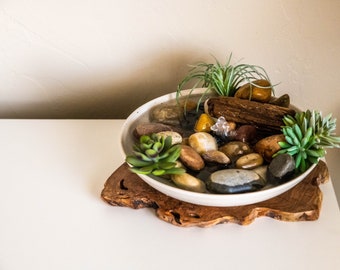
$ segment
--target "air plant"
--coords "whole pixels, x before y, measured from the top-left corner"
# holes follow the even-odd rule
[[[266,80],[270,82],[269,78],[266,72],[261,66],[245,64],[231,65],[231,59],[232,55],[231,53],[225,65],[221,64],[215,57],[216,64],[210,64],[203,62],[198,63],[197,65],[191,66],[192,67],[189,71],[188,75],[178,84],[176,96],[177,101],[181,95],[181,91],[186,88],[186,86],[189,82],[194,81],[194,83],[187,97],[187,99],[193,94],[196,88],[202,87],[206,89],[200,98],[199,103],[202,102],[203,98],[210,92],[214,92],[218,95],[223,96],[234,96],[239,87],[245,83],[249,83],[251,86],[255,86],[261,88],[269,88],[273,89],[273,86],[261,86],[253,82],[259,80]]]

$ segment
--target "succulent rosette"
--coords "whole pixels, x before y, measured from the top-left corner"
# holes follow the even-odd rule
[[[152,134],[150,135],[145,135],[141,136],[138,143],[133,146],[133,151],[134,155],[130,155],[126,157],[126,162],[132,166],[130,169],[133,172],[139,174],[152,174],[158,176],[168,174],[178,174],[186,172],[183,168],[176,167],[177,163],[176,162],[180,155],[181,149],[181,145],[172,145],[172,136],[163,137],[156,134]]]
[[[335,137],[336,119],[330,114],[323,118],[320,112],[308,110],[304,112],[297,112],[294,117],[289,115],[284,116],[283,121],[285,125],[282,127],[282,131],[285,137],[285,141],[279,143],[281,150],[277,152],[274,156],[285,153],[287,153],[294,157],[296,169],[302,172],[309,168],[312,164],[317,163],[319,159],[325,156],[326,152],[325,148],[340,148],[340,137]]]

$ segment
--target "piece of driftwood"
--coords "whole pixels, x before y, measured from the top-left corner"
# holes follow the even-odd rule
[[[293,188],[286,192],[276,197],[269,200],[245,206],[231,207],[213,207],[196,205],[180,201],[162,194],[147,184],[135,174],[130,172],[126,163],[122,164],[107,180],[101,194],[102,199],[113,206],[123,206],[136,209],[145,208],[153,208],[159,218],[176,226],[187,227],[191,226],[208,227],[218,224],[225,223],[236,223],[242,225],[250,224],[257,217],[265,216],[279,220],[286,221],[310,221],[318,219],[321,207],[322,199],[322,193],[318,185],[325,182],[329,179],[328,167],[321,160],[311,173],[301,182]]]
[[[254,125],[260,129],[268,132],[275,133],[281,132],[281,128],[284,124],[282,120],[284,115],[295,115],[295,110],[267,103],[262,103],[245,99],[241,99],[233,97],[214,97],[207,100],[207,105],[209,114],[217,118],[222,116],[228,121],[232,121],[241,124],[250,124]]]

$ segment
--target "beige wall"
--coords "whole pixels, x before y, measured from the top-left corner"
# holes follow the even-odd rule
[[[241,1],[211,0],[165,0],[131,1],[97,0],[93,1],[69,0],[50,1],[42,0],[23,1],[13,0],[0,2],[0,118],[124,118],[136,107],[158,95],[174,91],[178,83],[187,70],[187,65],[202,60],[212,61],[211,53],[223,62],[232,51],[234,60],[263,66],[268,72],[273,82],[282,82],[276,89],[277,96],[288,92],[293,102],[303,109],[311,108],[327,113],[331,112],[340,120],[340,68],[340,1],[332,0],[321,1],[317,0],[245,0]],[[336,167],[340,162],[339,151],[331,151],[332,162],[330,167],[336,187],[340,191],[340,172]]]

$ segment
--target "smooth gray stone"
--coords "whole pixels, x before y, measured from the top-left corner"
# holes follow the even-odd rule
[[[267,180],[273,183],[282,183],[290,179],[291,179],[294,174],[295,170],[295,161],[293,157],[291,155],[287,154],[282,154],[277,156],[272,160],[268,166],[267,171]]]
[[[218,193],[240,193],[254,191],[261,189],[267,182],[256,173],[250,170],[238,169],[226,169],[224,170],[220,170],[215,172],[211,174],[207,182],[207,187],[211,192]]]

